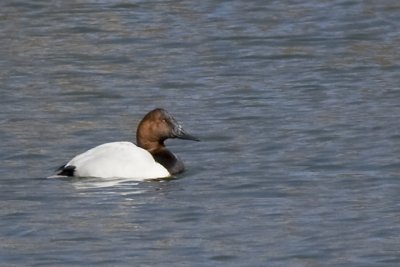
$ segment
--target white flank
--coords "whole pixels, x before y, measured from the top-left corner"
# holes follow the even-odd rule
[[[106,143],[93,148],[83,153],[78,155],[68,162],[66,166],[72,165],[76,167],[74,176],[81,177],[117,178],[124,178],[136,180],[142,180],[159,178],[163,178],[171,176],[167,169],[162,166],[161,164],[157,163],[149,152],[137,146],[130,142],[113,142],[111,143]]]

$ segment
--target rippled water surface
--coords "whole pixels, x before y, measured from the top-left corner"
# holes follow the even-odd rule
[[[396,0],[378,1],[206,1],[4,1],[0,3],[0,210],[0,266],[400,266],[400,49],[400,2]],[[156,107],[167,108],[190,132],[202,138],[201,143],[176,140],[168,141],[169,147],[185,161],[187,171],[173,180],[145,182],[89,179],[46,180],[59,166],[78,153],[104,142],[134,140],[136,125],[145,113]]]

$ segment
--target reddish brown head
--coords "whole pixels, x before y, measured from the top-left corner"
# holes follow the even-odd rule
[[[143,148],[147,150],[153,154],[165,148],[164,141],[169,138],[176,138],[196,141],[200,141],[197,138],[187,133],[182,127],[168,112],[163,109],[157,108],[147,113],[138,125],[136,137],[138,146]]]

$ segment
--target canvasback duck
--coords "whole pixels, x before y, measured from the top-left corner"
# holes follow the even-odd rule
[[[137,145],[130,142],[114,142],[102,144],[74,157],[65,165],[58,170],[57,176],[91,177],[108,178],[123,178],[141,180],[161,178],[165,178],[183,171],[185,167],[179,158],[166,148],[164,141],[169,138],[175,138],[198,141],[200,140],[187,133],[182,127],[166,110],[158,108],[147,113],[138,125],[136,136]]]

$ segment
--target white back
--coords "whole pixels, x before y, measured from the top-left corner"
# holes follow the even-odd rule
[[[170,173],[161,164],[157,163],[149,152],[137,146],[130,142],[113,142],[100,145],[74,157],[67,165],[72,165],[76,167],[74,176],[83,177],[117,178],[126,178],[136,180],[141,180],[169,177]]]

